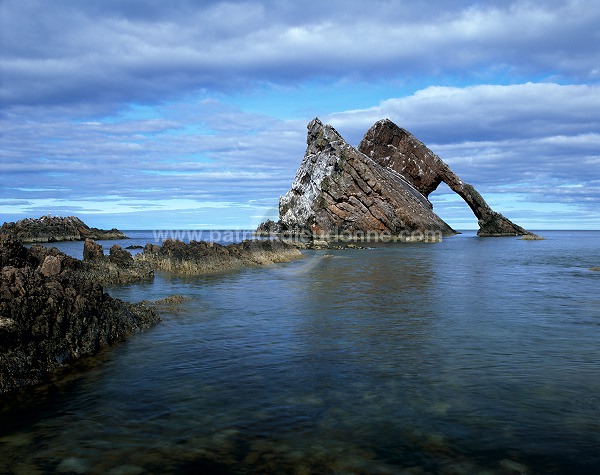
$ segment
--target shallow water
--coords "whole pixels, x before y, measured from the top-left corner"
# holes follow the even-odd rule
[[[158,273],[154,282],[108,289],[112,296],[132,301],[182,294],[189,298],[154,328],[79,364],[69,377],[12,399],[0,414],[0,469],[7,473],[377,473],[423,474],[598,473],[600,464],[600,273],[588,269],[600,265],[600,232],[543,232],[546,241],[524,241],[514,238],[477,238],[471,232],[432,244],[398,244],[353,251],[307,251],[305,260],[258,269],[181,279]]]

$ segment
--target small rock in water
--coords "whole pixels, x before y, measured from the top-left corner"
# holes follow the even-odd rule
[[[503,459],[500,463],[501,466],[512,473],[523,475],[525,475],[529,472],[526,466],[518,462],[511,460],[507,459]]]
[[[180,294],[174,294],[159,300],[155,301],[156,304],[179,304],[187,300],[191,300],[189,298],[184,296]]]
[[[526,234],[524,235],[519,239],[524,240],[545,240],[543,237],[532,233],[530,234]]]
[[[57,466],[56,471],[59,473],[74,473],[81,474],[88,473],[89,469],[88,465],[85,460],[75,457],[70,457],[62,460],[62,462]]]
[[[145,472],[142,467],[134,465],[122,465],[112,469],[107,473],[110,475],[138,475]]]

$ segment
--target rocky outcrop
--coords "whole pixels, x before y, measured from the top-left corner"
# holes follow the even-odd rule
[[[83,262],[79,273],[89,280],[92,280],[102,285],[112,285],[143,281],[152,280],[154,276],[154,270],[149,262],[134,259],[131,253],[123,249],[119,245],[115,244],[110,248],[108,255],[105,255],[102,246],[91,239],[86,239],[83,251]]]
[[[96,228],[91,228],[78,218],[74,216],[62,217],[43,216],[37,219],[28,218],[13,222],[4,223],[0,228],[0,233],[5,234],[11,234],[20,241],[26,243],[52,242],[65,241],[80,241],[88,238],[98,240],[128,239],[121,231],[114,228],[110,230],[103,230]]]
[[[426,197],[437,188],[440,183],[444,182],[467,203],[477,218],[479,226],[478,236],[532,235],[532,234],[491,209],[482,196],[469,184],[464,182],[450,169],[448,165],[409,132],[399,127],[388,119],[377,121],[365,135],[358,147],[360,151],[381,165],[401,175],[411,183],[422,195]]]
[[[395,170],[380,164],[348,144],[333,127],[321,123],[317,118],[308,124],[307,150],[289,192],[279,200],[279,223],[263,223],[261,231],[289,232],[307,235],[321,239],[371,239],[385,236],[390,239],[413,240],[426,240],[430,237],[451,235],[457,233],[432,211],[432,205],[420,191]]]
[[[202,241],[192,241],[188,244],[174,240],[165,240],[162,246],[147,244],[143,253],[137,254],[134,258],[135,262],[147,263],[154,269],[181,274],[196,275],[236,269],[245,267],[265,265],[298,259],[303,257],[302,253],[295,247],[280,240],[249,240],[225,246],[214,243]]]
[[[185,299],[180,296],[157,302],[126,303],[111,297],[103,291],[103,284],[115,284],[154,278],[154,269],[183,274],[200,274],[289,261],[304,257],[297,248],[279,240],[253,240],[227,246],[206,242],[165,241],[162,246],[147,244],[143,252],[134,256],[117,245],[113,245],[106,256],[101,246],[89,238],[84,245],[84,261],[75,259],[55,249],[35,244],[28,249],[12,235],[0,235],[0,396],[5,392],[39,383],[53,373],[78,357],[92,354],[103,347],[126,338],[129,334],[148,328],[159,320],[155,308],[161,311],[176,311],[175,305]]]
[[[428,196],[442,181],[463,198],[473,211],[479,222],[478,236],[513,236],[518,235],[541,239],[491,209],[480,194],[469,184],[464,182],[436,155],[410,133],[386,119],[378,122],[367,132],[357,150],[346,143],[333,127],[323,124],[316,118],[308,124],[307,150],[290,189],[279,201],[279,220],[275,222],[269,220],[261,224],[256,231],[258,235],[289,234],[302,237],[306,240],[392,240],[429,241],[457,233],[433,212]]]
[[[0,235],[0,345],[0,393],[39,383],[49,375],[76,358],[93,353],[105,346],[126,338],[129,334],[148,328],[159,320],[154,310],[147,305],[126,303],[110,297],[96,281],[86,277],[84,263],[60,252],[54,248],[50,249],[37,245],[27,249],[12,236]]]
[[[103,247],[95,242],[93,239],[87,238],[84,243],[83,253],[83,257],[84,261],[92,261],[100,259],[103,259],[104,255]]]

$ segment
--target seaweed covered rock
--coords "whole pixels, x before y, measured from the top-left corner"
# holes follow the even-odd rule
[[[34,245],[30,250],[15,244],[14,238],[0,237],[0,254],[4,265],[0,271],[0,393],[39,383],[50,374],[76,358],[92,354],[102,347],[120,341],[132,333],[148,328],[159,320],[154,310],[147,305],[126,303],[110,297],[97,282],[86,277],[83,263],[60,252],[56,248],[49,249]]]
[[[83,261],[91,261],[104,258],[104,253],[103,249],[101,245],[96,243],[93,239],[87,238],[84,243],[83,254]]]
[[[224,246],[216,243],[203,241],[193,241],[186,243],[176,240],[165,240],[162,246],[147,244],[143,253],[136,255],[134,259],[136,263],[141,261],[148,263],[155,269],[169,272],[194,275],[242,268],[252,266],[265,265],[298,259],[303,257],[302,253],[294,246],[280,240],[249,240]]]
[[[108,255],[105,255],[102,246],[91,239],[86,239],[83,252],[83,263],[82,268],[79,274],[88,280],[92,280],[103,285],[110,285],[152,280],[155,272],[149,262],[135,260],[130,252],[115,244],[110,249]]]

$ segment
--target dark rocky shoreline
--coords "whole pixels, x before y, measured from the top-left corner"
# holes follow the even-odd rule
[[[0,394],[43,382],[48,376],[78,358],[95,353],[100,349],[125,339],[130,334],[147,329],[159,321],[156,311],[148,304],[131,304],[112,298],[104,292],[102,286],[86,273],[84,263],[68,256],[54,248],[50,249],[37,245],[28,249],[12,236],[0,235],[0,242],[0,380]]]
[[[188,244],[173,240],[165,240],[162,246],[147,244],[143,252],[135,256],[134,261],[137,265],[146,264],[153,269],[180,274],[194,275],[238,269],[245,267],[259,266],[299,259],[304,256],[295,245],[278,240],[247,240],[225,246],[211,242],[199,241],[192,241]]]
[[[103,291],[103,286],[153,279],[155,270],[181,274],[194,275],[288,261],[304,257],[297,248],[281,241],[262,240],[246,241],[226,246],[205,242],[164,241],[163,246],[147,244],[143,252],[134,256],[117,245],[113,245],[106,256],[101,246],[89,238],[84,243],[83,260],[73,258],[56,249],[34,244],[28,249],[13,235],[0,233],[0,395],[22,388],[39,384],[61,369],[81,357],[94,354],[102,348],[126,339],[128,335],[147,329],[160,321],[159,312],[176,305],[184,299],[179,296],[156,302],[127,303],[111,297]]]

